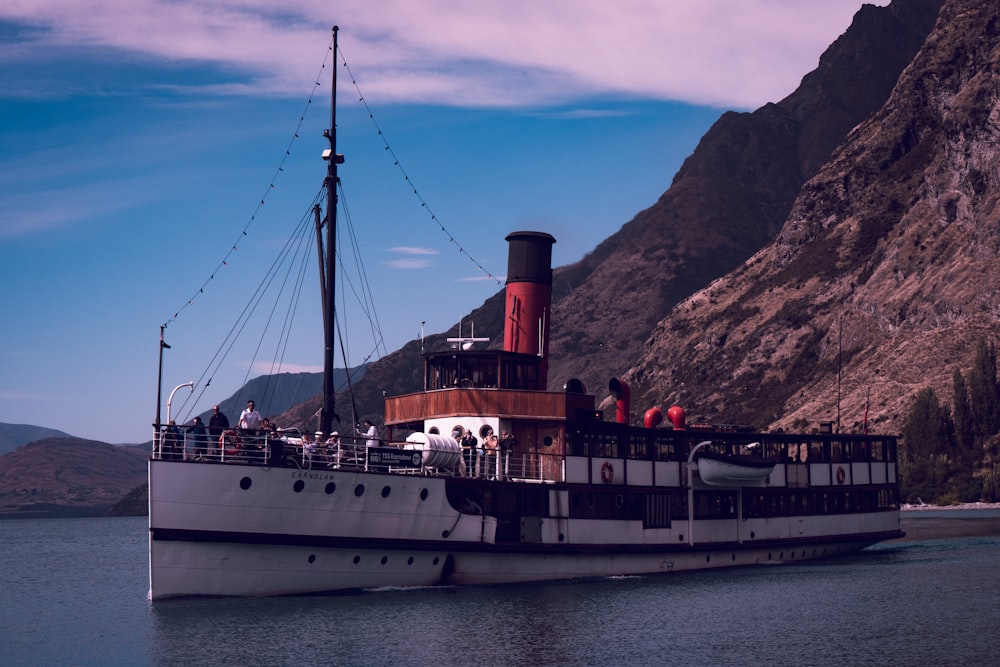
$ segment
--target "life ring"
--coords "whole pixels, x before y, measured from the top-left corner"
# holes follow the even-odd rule
[[[219,440],[219,445],[225,456],[232,456],[236,455],[240,447],[237,431],[231,429],[227,429],[221,434]]]
[[[608,483],[612,482],[614,478],[614,470],[612,464],[609,462],[605,461],[601,468],[601,478],[603,482]]]
[[[846,474],[844,469],[842,466],[838,466],[836,473],[836,480],[838,484],[844,484],[846,480]]]

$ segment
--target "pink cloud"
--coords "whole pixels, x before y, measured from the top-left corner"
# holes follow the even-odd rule
[[[7,58],[41,57],[51,46],[124,51],[166,61],[210,62],[253,75],[252,93],[301,94],[302,81],[315,75],[333,21],[342,25],[341,46],[368,91],[384,101],[422,101],[469,106],[561,103],[587,96],[604,95],[676,100],[727,107],[752,108],[785,96],[817,64],[820,53],[847,28],[861,0],[809,2],[798,0],[671,0],[575,0],[571,2],[448,0],[381,0],[346,0],[335,5],[319,0],[292,0],[279,4],[269,0],[110,0],[99,3],[80,3],[76,0],[35,0],[0,5],[0,18],[46,29],[9,52]]]

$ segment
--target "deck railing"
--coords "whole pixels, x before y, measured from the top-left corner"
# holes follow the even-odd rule
[[[496,480],[547,481],[564,481],[563,457],[548,454],[475,449],[463,451],[461,461],[446,468],[411,465],[402,466],[378,464],[385,458],[386,451],[403,450],[406,442],[397,442],[371,448],[363,437],[343,437],[332,443],[317,444],[294,437],[228,429],[222,437],[194,432],[188,427],[178,427],[176,431],[162,431],[154,438],[151,458],[165,460],[293,467],[312,470],[323,469],[387,470],[394,473],[451,476]]]

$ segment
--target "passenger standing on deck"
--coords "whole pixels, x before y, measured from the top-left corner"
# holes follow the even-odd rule
[[[217,453],[222,433],[230,426],[229,421],[225,414],[221,412],[218,405],[214,405],[212,409],[213,413],[209,422],[209,434],[210,438],[209,447],[209,455],[213,456]]]
[[[500,473],[498,467],[498,439],[495,433],[490,428],[484,440],[486,456],[486,476],[494,478],[500,478]]]
[[[366,419],[364,422],[365,431],[363,432],[359,431],[365,441],[365,447],[373,447],[378,445],[378,433],[376,427],[372,421]]]
[[[192,425],[188,428],[188,434],[193,445],[194,451],[194,458],[203,457],[207,454],[207,442],[206,429],[199,416],[195,416],[192,421]]]
[[[256,432],[260,426],[262,420],[260,413],[256,410],[254,401],[250,400],[247,404],[247,408],[242,411],[238,423],[238,427],[245,430]]]
[[[161,445],[161,458],[169,460],[179,460],[183,458],[181,448],[181,434],[175,420],[170,420],[168,425],[163,433]]]

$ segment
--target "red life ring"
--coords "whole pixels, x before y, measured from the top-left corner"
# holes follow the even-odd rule
[[[612,464],[609,462],[605,461],[601,468],[601,478],[603,482],[608,483],[612,482],[614,478],[614,470]]]
[[[231,429],[227,429],[221,434],[219,440],[219,445],[226,456],[234,456],[240,448],[237,431]]]
[[[836,473],[836,479],[838,484],[844,484],[846,480],[846,475],[845,471],[842,466],[838,466]]]

